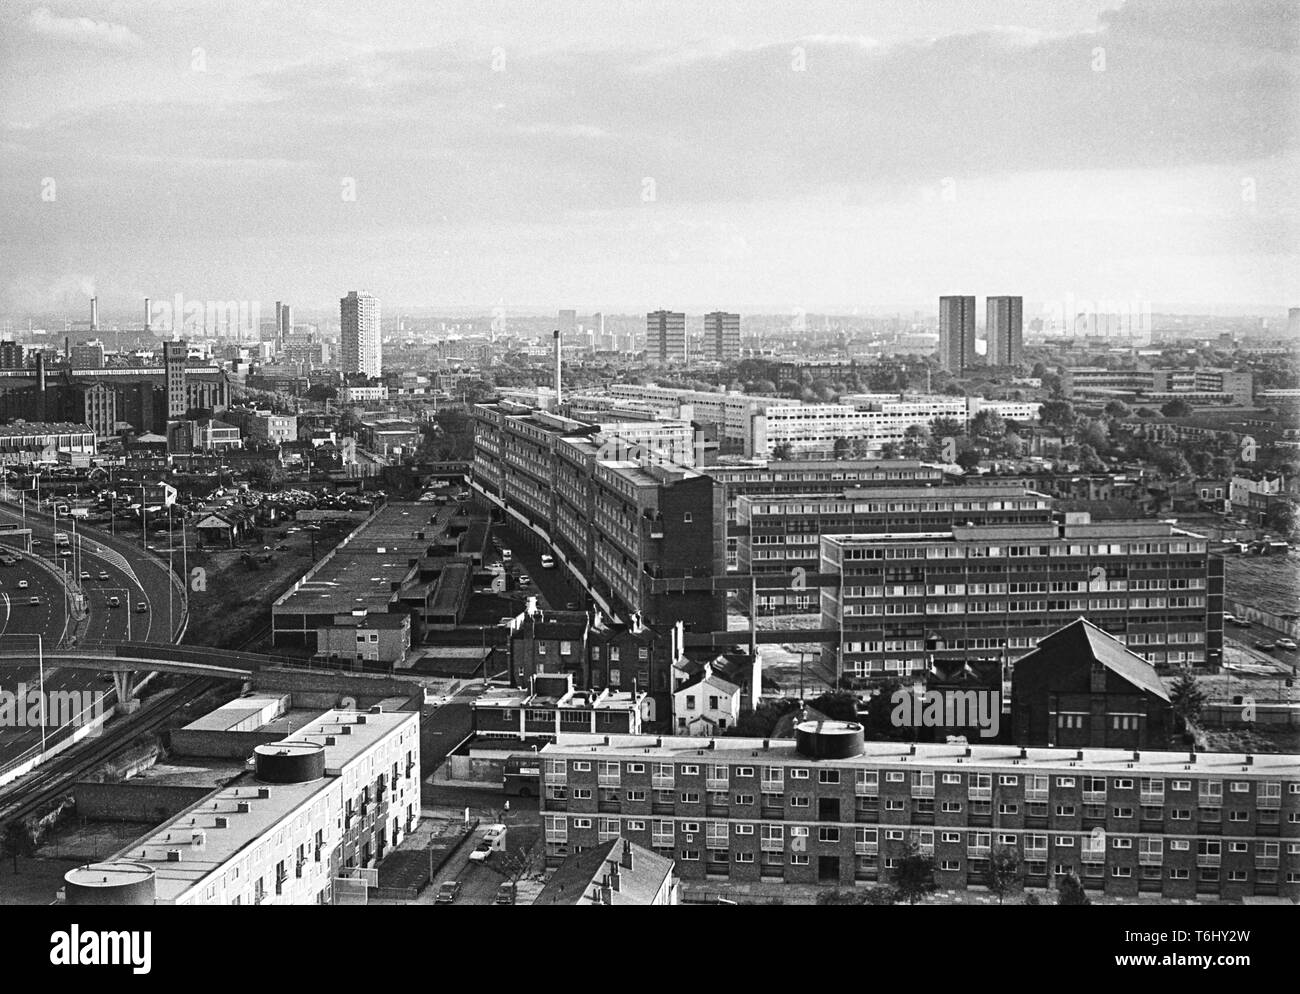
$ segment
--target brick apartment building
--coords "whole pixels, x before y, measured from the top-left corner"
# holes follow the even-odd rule
[[[1116,895],[1157,894],[1170,898],[1238,899],[1253,896],[1300,897],[1300,756],[1045,749],[1010,747],[863,742],[861,725],[815,721],[798,724],[795,739],[564,736],[541,749],[541,811],[548,864],[621,837],[675,861],[681,880],[843,885],[886,881],[908,840],[935,859],[935,883],[944,889],[980,885],[995,846],[1015,847],[1023,860],[1026,885],[1046,888],[1062,873],[1076,872],[1085,887]]]

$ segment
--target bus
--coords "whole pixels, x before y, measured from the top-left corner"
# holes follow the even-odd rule
[[[519,755],[511,755],[506,758],[503,777],[504,793],[511,796],[532,797],[539,795],[541,780],[541,759],[534,753]]]
[[[67,533],[61,532],[55,532],[53,536],[53,540],[56,548],[61,548],[71,545]]]

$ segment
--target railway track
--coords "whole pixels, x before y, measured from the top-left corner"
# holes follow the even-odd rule
[[[0,828],[15,820],[33,813],[66,792],[69,783],[116,755],[141,736],[157,729],[194,699],[224,682],[213,678],[202,677],[191,680],[180,687],[165,700],[144,707],[135,714],[109,726],[103,736],[90,739],[55,757],[27,776],[15,782],[14,788],[0,796]]]

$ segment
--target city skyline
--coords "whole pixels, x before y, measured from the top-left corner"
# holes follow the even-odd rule
[[[690,313],[932,307],[935,297],[961,287],[1012,291],[1030,300],[1103,299],[1173,302],[1177,309],[1285,307],[1300,295],[1295,232],[1294,9],[1283,3],[1087,2],[1046,7],[990,2],[923,14],[902,3],[859,12],[824,3],[755,17],[670,4],[644,31],[592,6],[501,5],[498,18],[388,3],[250,11],[237,31],[189,13],[88,1],[79,5],[20,3],[4,11],[3,168],[8,256],[19,260],[0,290],[0,315],[69,309],[96,294],[106,314],[150,294],[294,300],[301,310],[326,309],[344,286],[365,285],[394,306],[544,308],[590,298],[590,309],[638,311],[649,297]],[[712,155],[682,154],[709,142]]]

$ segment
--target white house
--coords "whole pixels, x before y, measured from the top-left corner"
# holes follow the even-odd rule
[[[702,671],[693,679],[677,687],[673,694],[673,725],[676,734],[709,737],[717,735],[734,726],[739,716],[741,704],[741,687],[714,674],[711,663],[706,663]]]

